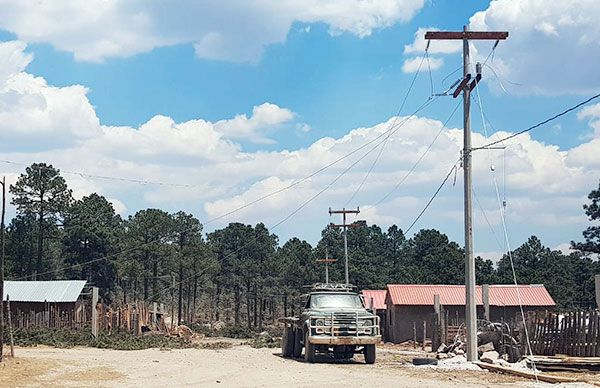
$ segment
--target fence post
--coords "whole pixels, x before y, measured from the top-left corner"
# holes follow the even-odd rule
[[[11,358],[14,358],[14,342],[12,324],[11,313],[10,302],[10,298],[8,294],[7,295],[7,304],[8,324],[10,340],[10,354]]]
[[[96,338],[97,338],[98,332],[98,314],[97,310],[98,296],[98,288],[96,287],[92,287],[92,306],[91,310],[92,316],[92,335]]]
[[[594,277],[595,283],[595,296],[597,308],[600,308],[600,274],[596,274]]]
[[[483,286],[482,284],[482,294],[484,313],[484,319],[488,321],[490,321],[490,314],[489,293],[489,286],[488,284],[484,284]]]
[[[425,350],[426,334],[426,321],[423,321],[423,339],[422,350]]]
[[[434,294],[434,321],[432,337],[432,351],[437,350],[441,344],[441,324],[442,318],[441,320],[441,315],[440,294]]]
[[[417,340],[416,327],[416,323],[414,320],[413,325],[413,346],[415,350],[417,347]]]

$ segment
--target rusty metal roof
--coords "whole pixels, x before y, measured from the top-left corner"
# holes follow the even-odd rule
[[[5,281],[4,285],[3,300],[6,300],[7,294],[10,298],[10,301],[21,302],[76,302],[86,283],[86,280],[57,280],[55,281]]]
[[[373,298],[373,308],[377,310],[382,309],[386,309],[386,302],[387,290],[363,290],[362,293],[366,299]],[[367,305],[369,303],[367,299]]]
[[[388,290],[391,301],[394,305],[433,305],[434,294],[440,295],[440,301],[442,305],[465,305],[465,285],[425,285],[403,284],[401,285],[388,285]],[[490,305],[495,306],[519,306],[519,297],[523,306],[556,306],[554,301],[544,286],[540,284],[538,285],[490,285],[489,293]],[[478,305],[482,305],[482,286],[476,286],[476,300]]]

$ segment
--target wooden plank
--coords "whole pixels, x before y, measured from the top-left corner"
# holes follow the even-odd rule
[[[526,371],[518,370],[493,364],[490,364],[478,361],[475,361],[474,364],[484,369],[500,373],[504,373],[535,380],[536,378],[540,381],[552,383],[571,383],[578,382],[578,380],[574,378],[555,376],[539,373],[535,374],[535,373]]]
[[[428,31],[425,35],[425,39],[430,40],[461,40],[465,39],[472,40],[504,40],[508,38],[509,33],[505,31]]]
[[[592,334],[594,327],[594,322],[592,318],[593,314],[592,310],[588,310],[586,316],[587,314],[587,322],[588,322],[586,334],[586,341],[585,356],[587,357],[591,357],[592,355]]]
[[[566,347],[564,353],[566,354],[573,355],[573,337],[575,318],[575,313],[573,312],[569,312],[568,315],[567,328]]]
[[[600,316],[596,310],[595,318],[596,322],[595,343],[594,356],[598,357],[599,355],[600,357]]]

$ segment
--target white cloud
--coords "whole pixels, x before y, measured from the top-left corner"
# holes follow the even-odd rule
[[[596,92],[600,86],[600,76],[596,65],[600,60],[600,29],[597,22],[600,17],[600,2],[596,0],[492,0],[487,9],[476,13],[469,19],[469,29],[475,31],[489,31],[496,30],[509,32],[508,38],[500,43],[494,55],[487,63],[502,78],[510,80],[499,87],[492,83],[494,90],[507,89],[510,93],[521,94],[560,95],[567,94],[583,94]],[[426,31],[437,31],[435,27],[423,27],[416,30],[414,42],[404,47],[405,55],[423,54],[427,43],[424,37]],[[440,54],[455,54],[461,52],[462,41],[431,41],[429,52]],[[475,61],[483,61],[493,47],[494,41],[479,42],[472,41],[472,56]],[[493,72],[484,68],[484,72]]]
[[[551,249],[553,250],[557,250],[566,255],[568,255],[578,251],[571,249],[571,244],[569,243],[562,243]]]
[[[237,140],[264,136],[281,124],[295,130],[293,111],[267,103],[254,107],[252,116],[241,115],[215,122],[199,119],[179,123],[167,116],[156,116],[137,128],[100,125],[83,87],[55,87],[25,72],[23,66],[24,46],[12,43],[13,53],[1,44],[0,49],[18,61],[1,61],[0,74],[5,74],[6,81],[0,94],[0,114],[8,118],[20,116],[25,125],[16,125],[12,136],[2,136],[2,159],[26,163],[45,161],[59,167],[78,198],[95,191],[114,200],[118,212],[132,212],[150,206],[172,211],[181,210],[191,211],[203,221],[249,203],[265,195],[288,185],[340,158],[368,142],[381,138],[394,122],[393,118],[371,127],[357,128],[338,138],[323,137],[303,149],[247,152]],[[561,150],[557,146],[536,141],[526,134],[506,142],[506,184],[508,191],[508,218],[512,224],[523,225],[525,235],[530,234],[529,227],[535,227],[542,232],[562,230],[567,223],[569,232],[583,230],[587,222],[580,206],[600,173],[599,140],[594,139],[574,148]],[[446,129],[412,175],[385,201],[376,203],[403,178],[443,125],[440,121],[424,117],[415,117],[396,128],[372,173],[350,206],[360,205],[363,211],[359,218],[383,224],[394,222],[404,229],[411,223],[458,157],[462,142],[462,130]],[[270,227],[324,188],[330,188],[289,221],[289,233],[302,236],[327,224],[329,220],[326,209],[331,206],[344,206],[370,167],[374,153],[368,156],[332,185],[337,176],[368,150],[370,146],[290,189],[210,226],[219,226],[228,221],[266,222]],[[462,175],[460,171],[441,192],[430,210],[415,227],[437,227],[461,240]],[[499,214],[489,168],[490,163],[495,164],[500,181],[504,158],[500,152],[474,154],[474,179],[478,195],[494,225],[498,225]],[[15,103],[12,92],[23,98],[41,98],[40,108],[24,108],[22,104]],[[25,168],[21,165],[0,164],[1,173],[14,177]],[[487,137],[473,133],[473,145],[477,146],[508,133],[500,132]],[[580,112],[581,119],[593,119],[596,107]],[[125,178],[118,180],[81,176],[76,173]],[[131,183],[127,179],[167,183],[162,185]],[[66,139],[60,149],[46,138]]]
[[[484,258],[482,259],[487,259],[491,260],[495,264],[499,262],[502,258],[504,254],[503,252],[499,251],[487,251],[485,252],[474,252],[474,256],[476,257],[478,256]]]
[[[260,56],[264,47],[270,44],[284,42],[292,23],[326,23],[333,35],[347,32],[360,37],[369,36],[373,30],[387,27],[397,22],[407,22],[424,6],[424,0],[285,0],[270,0],[255,2],[240,0],[217,2],[179,0],[167,2],[149,2],[141,0],[90,0],[83,2],[72,0],[57,2],[45,0],[3,0],[0,16],[0,28],[15,33],[20,40],[27,42],[48,42],[60,50],[72,52],[76,59],[86,61],[101,61],[107,58],[128,56],[150,51],[154,48],[189,43],[194,44],[197,55],[203,58],[237,61],[256,61]]]
[[[450,54],[457,53],[462,51],[462,44],[460,41],[444,40],[434,40],[430,42],[430,46],[428,52],[431,54]],[[423,54],[427,46],[427,42],[425,39],[425,33],[428,31],[439,31],[439,29],[434,27],[430,27],[428,28],[419,28],[415,34],[415,38],[412,44],[405,45],[404,50],[404,54]]]
[[[503,76],[524,86],[510,90],[516,93],[555,95],[573,93],[586,93],[596,91],[600,85],[600,75],[597,71],[596,63],[600,62],[600,31],[597,21],[600,17],[600,3],[596,0],[557,0],[551,1],[529,0],[496,0],[491,2],[488,8],[473,15],[470,19],[470,29],[475,30],[509,30],[509,37],[499,45],[492,65],[500,69]],[[486,56],[492,43],[477,45]]]
[[[422,57],[417,57],[413,58],[407,59],[403,62],[402,71],[406,73],[413,73],[418,71],[421,65],[422,70],[427,69],[436,70],[440,68],[444,62],[442,58],[428,58],[429,64],[424,60],[422,64]]]
[[[253,108],[252,116],[249,118],[244,114],[238,115],[232,119],[219,121],[215,123],[215,130],[226,137],[234,139],[245,139],[257,143],[273,143],[273,141],[265,137],[259,131],[268,130],[289,122],[295,118],[295,114],[289,110],[270,103],[265,103]]]

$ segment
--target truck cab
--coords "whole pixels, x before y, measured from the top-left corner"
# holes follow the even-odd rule
[[[376,344],[381,341],[381,334],[379,330],[379,317],[367,309],[363,297],[353,290],[353,286],[330,284],[318,284],[313,286],[309,293],[301,297],[303,307],[302,312],[298,318],[292,317],[279,320],[285,324],[282,348],[283,355],[287,357],[291,356],[300,357],[303,349],[305,361],[310,362],[315,362],[317,353],[326,354],[332,354],[335,358],[344,359],[352,358],[356,353],[363,353],[366,363],[371,364],[375,362],[376,356]]]

